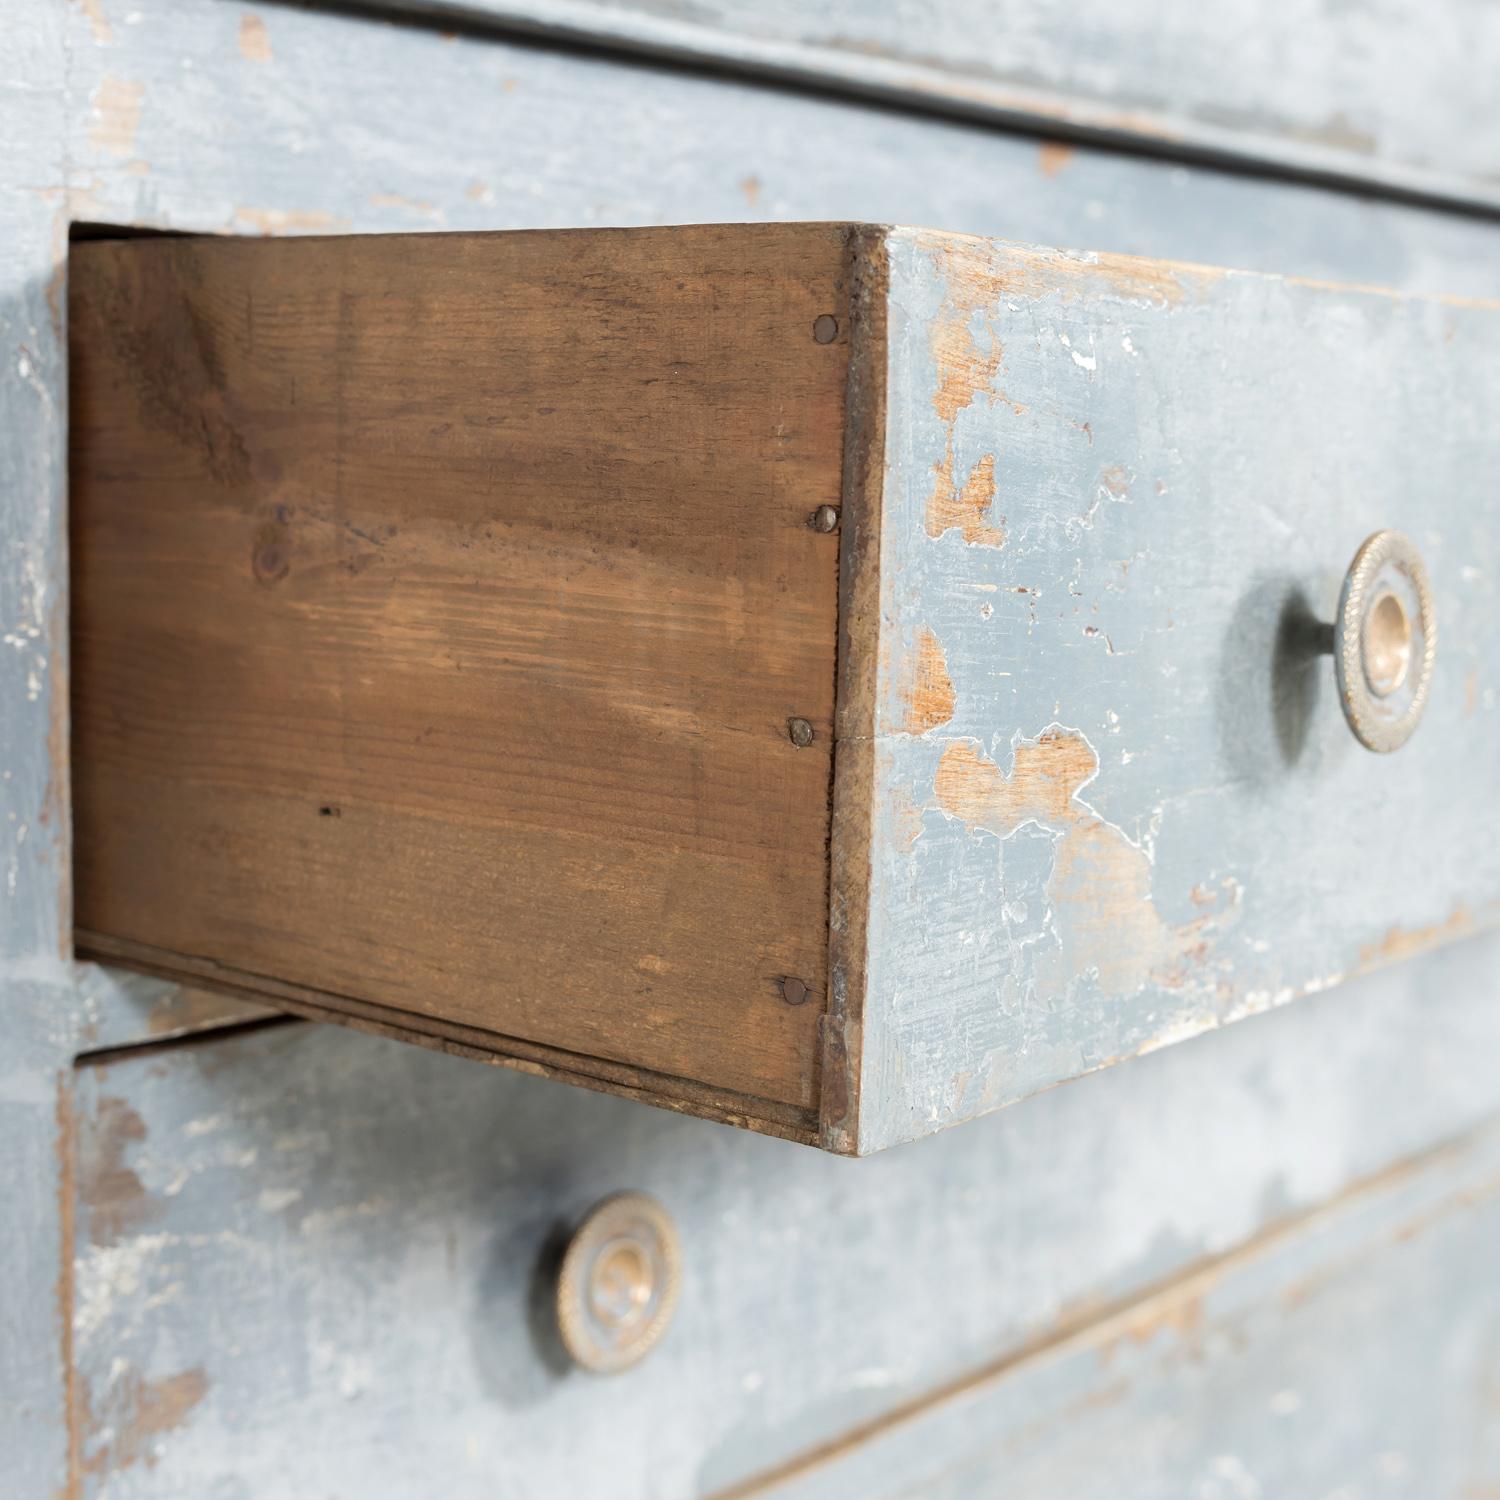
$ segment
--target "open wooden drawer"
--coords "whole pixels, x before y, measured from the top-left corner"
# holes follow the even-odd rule
[[[80,243],[70,269],[74,805],[77,951],[848,1152],[872,1152],[1317,988],[1500,916],[1495,648],[1500,639],[1500,308],[868,226],[775,225],[259,241],[191,238]],[[1341,590],[1357,546],[1381,527],[1406,533],[1431,578],[1394,556],[1366,589]],[[1375,714],[1423,721],[1396,755],[1369,755],[1346,726],[1341,688]],[[1349,657],[1320,655],[1345,616]],[[1391,594],[1406,605],[1393,638],[1383,631]]]

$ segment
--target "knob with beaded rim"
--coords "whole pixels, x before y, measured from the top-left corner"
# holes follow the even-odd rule
[[[637,1363],[656,1345],[674,1314],[680,1283],[680,1251],[676,1230],[663,1205],[644,1193],[626,1192],[604,1199],[587,1214],[564,1251],[556,1287],[556,1311],[563,1344],[577,1365],[596,1373],[613,1373]]]
[[[1428,572],[1413,542],[1397,531],[1381,530],[1366,538],[1351,563],[1342,587],[1332,644],[1340,701],[1347,723],[1360,742],[1372,751],[1391,752],[1402,746],[1414,731],[1426,707],[1432,680],[1437,631]]]

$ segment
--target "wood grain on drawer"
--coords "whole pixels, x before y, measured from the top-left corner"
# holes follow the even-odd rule
[[[1486,649],[1500,634],[1491,406],[1500,384],[1500,309],[864,225],[261,241],[104,242],[80,247],[72,285],[76,822],[79,950],[853,1152],[871,1152],[1311,991],[1494,919],[1500,878],[1485,813],[1500,792],[1495,679]],[[1347,732],[1318,642],[1356,545],[1385,525],[1410,533],[1431,565],[1442,639],[1427,720],[1398,755],[1371,757]],[[822,506],[841,508],[840,538],[808,524]]]
[[[815,1037],[827,982],[826,906],[837,542],[806,525],[811,509],[838,500],[846,340],[817,341],[815,320],[840,318],[846,247],[842,229],[777,228],[305,241],[106,242],[78,246],[72,270],[75,768],[78,926],[170,968],[293,1001],[306,992],[410,1019],[512,1037],[522,1057],[569,1068],[572,1054],[653,1074],[658,1092],[681,1080],[791,1127],[815,1105]],[[790,715],[814,726],[810,747],[790,743]],[[794,1008],[781,994],[787,975],[812,999]]]

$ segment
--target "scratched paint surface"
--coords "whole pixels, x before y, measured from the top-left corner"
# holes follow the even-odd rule
[[[422,1496],[682,1500],[714,1494],[1029,1345],[1063,1323],[1090,1324],[1101,1305],[1138,1296],[1449,1135],[1467,1135],[1492,1114],[1500,1009],[1466,1004],[1493,980],[1500,934],[1359,980],[1346,994],[1363,1023],[1351,1028],[1340,994],[1097,1075],[944,1136],[858,1162],[336,1029],[296,1025],[80,1069],[76,1097],[76,1342],[81,1495],[127,1500]],[[603,1380],[567,1368],[547,1313],[546,1248],[599,1197],[625,1187],[650,1190],[670,1209],[683,1240],[683,1299],[660,1347],[637,1369]],[[1435,1290],[1413,1321],[1439,1337],[1462,1303]],[[1059,1384],[1085,1398],[1101,1383],[1097,1357],[1087,1354]],[[1468,1266],[1496,1249],[1493,1213],[1468,1244]],[[1032,1444],[1061,1463],[1071,1443],[1067,1427]],[[902,1461],[930,1465],[940,1453],[917,1434]],[[1255,1391],[1231,1366],[1217,1376],[1221,1390]],[[1268,1297],[1266,1359],[1283,1347]],[[1445,1372],[1446,1388],[1460,1398],[1470,1363]],[[859,1483],[825,1491],[840,1498],[867,1493]],[[1152,1355],[1192,1354],[1169,1338]],[[1334,1460],[1364,1451],[1351,1433]],[[1215,1431],[1202,1414],[1181,1437]]]
[[[1500,917],[1500,864],[1487,811],[1500,799],[1500,681],[1491,644],[1500,638],[1500,514],[1491,483],[1500,455],[1490,410],[1500,383],[1500,306],[1466,306],[1151,263],[1063,255],[904,230],[891,235],[890,341],[875,819],[860,1146],[869,1151],[972,1116],[1078,1074],[1284,1002]],[[1382,525],[1408,532],[1426,556],[1441,617],[1436,679],[1424,723],[1401,753],[1374,757],[1355,743],[1337,707],[1330,660],[1312,654],[1312,626],[1332,619],[1344,570],[1361,540]]]
[[[628,1489],[662,1495],[664,1466],[686,1494],[733,1479],[1048,1327],[1066,1312],[1232,1243],[1275,1213],[1329,1198],[1356,1176],[1467,1127],[1496,1106],[1496,951],[1482,939],[1055,1094],[929,1145],[853,1165],[394,1047],[370,1070],[365,1039],[330,1031],[304,1071],[268,1071],[258,1092],[233,1068],[186,1085],[165,1056],[140,1061],[161,1089],[119,1158],[153,1198],[195,1206],[196,1228],[144,1216],[77,1279],[114,1300],[80,1305],[64,1269],[70,1226],[73,1054],[177,1031],[180,1002],[167,989],[69,963],[65,799],[65,370],[55,313],[70,220],[250,234],[791,218],[905,222],[1447,292],[1500,296],[1492,222],[1034,139],[713,77],[295,7],[214,0],[6,0],[0,49],[0,633],[17,637],[0,648],[0,1293],[0,1443],[7,1495],[105,1493],[234,1497],[236,1469],[298,1477],[311,1465],[363,1464],[361,1495],[490,1494],[521,1471],[520,1434],[555,1461],[588,1435]],[[660,1386],[565,1384],[570,1400],[506,1419],[502,1382],[541,1381],[524,1340],[493,1332],[484,1269],[552,1212],[618,1186],[655,1185],[681,1211],[677,1183],[720,1188],[726,1233],[783,1204],[748,1264],[768,1277],[731,1312],[677,1325]],[[241,1118],[282,1110],[282,1181],[253,1184],[236,1161],[166,1194],[215,1138],[170,1128],[216,1112],[207,1095]],[[357,1208],[384,1190],[393,1216],[345,1214],[366,1242],[272,1232],[301,1171],[317,1180],[329,1212]],[[839,1216],[839,1177],[873,1168],[885,1173],[848,1242],[788,1260],[790,1236]],[[69,1459],[64,1369],[77,1355],[93,1418]],[[490,1386],[465,1350],[472,1326],[508,1349]],[[446,1381],[469,1387],[444,1448],[435,1434]],[[307,1304],[332,1309],[334,1353],[308,1345]],[[715,1306],[739,1281],[693,1264],[699,1297]],[[892,1224],[925,1247],[918,1278],[903,1275]],[[847,1300],[863,1286],[889,1319],[863,1323]],[[774,1345],[812,1383],[788,1388],[768,1356]],[[80,1263],[97,1253],[88,1222],[77,1226]],[[277,1400],[287,1388],[315,1394],[302,1409]],[[249,1494],[307,1493],[294,1479]],[[656,1131],[697,1143],[679,1156]]]
[[[1026,120],[1038,128],[1061,124],[1161,147],[1192,148],[1277,164],[1284,169],[1332,171],[1493,204],[1499,196],[1500,131],[1490,97],[1500,45],[1500,15],[1483,0],[1434,0],[1421,7],[1355,5],[1342,0],[1219,0],[1215,5],[1122,3],[1118,0],[1079,0],[1062,7],[1045,0],[874,0],[544,0],[376,0],[392,9],[465,13],[541,31],[926,102],[976,115]]]
[[[32,141],[39,165],[12,153],[14,231],[7,245],[28,308],[44,305],[44,288],[62,271],[69,219],[185,231],[258,234],[503,228],[807,218],[931,223],[973,231],[1472,295],[1500,295],[1494,226],[1452,215],[1084,149],[1062,152],[1020,137],[545,48],[316,12],[195,0],[28,0],[47,23],[8,29],[16,140]],[[84,1045],[105,1047],[157,1034],[173,1003],[164,990],[91,971],[74,1001]],[[63,365],[33,359],[28,387],[13,385],[17,427],[36,439],[15,461],[29,470],[62,448]],[[55,506],[17,501],[15,566],[59,577],[62,466],[47,479]],[[47,777],[47,739],[14,718],[13,775]],[[5,857],[38,859],[54,889],[66,878],[32,816],[16,813],[32,844]],[[48,702],[51,681],[35,652],[4,659],[36,677]]]
[[[51,1495],[64,1472],[67,1448],[62,1398],[66,1362],[65,1185],[59,1181],[59,1098],[73,1034],[71,973],[64,959],[68,933],[66,780],[57,769],[65,748],[66,600],[61,538],[64,515],[65,347],[59,323],[55,208],[34,190],[63,177],[66,98],[63,73],[69,18],[50,0],[10,0],[0,23],[0,354],[0,1266],[0,1489],[25,1498]]]
[[[851,1447],[841,1461],[803,1471],[762,1493],[792,1500],[907,1500],[972,1500],[976,1496],[1066,1497],[1070,1500],[1273,1500],[1284,1497],[1482,1500],[1500,1487],[1500,1444],[1493,1416],[1500,1361],[1500,1280],[1492,1272],[1500,1247],[1500,1135],[1491,1131],[1376,1185],[1328,1213],[1271,1236],[1254,1256],[1233,1256],[935,1404]]]

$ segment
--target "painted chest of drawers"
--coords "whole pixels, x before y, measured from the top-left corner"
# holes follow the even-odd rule
[[[1500,1482],[1500,1256],[1495,811],[1500,321],[1493,127],[1477,84],[1500,41],[1486,10],[1452,1],[1423,32],[1334,8],[1159,23],[1096,6],[994,18],[978,7],[404,6],[359,14],[209,0],[24,0],[0,44],[0,342],[3,838],[0,1452],[17,1495],[1179,1495],[1480,1495]],[[599,1376],[558,1298],[592,1206],[645,1192],[665,1216],[672,1296],[640,1364]],[[605,1323],[637,1287],[618,1254],[588,1304]],[[1385,527],[1407,537],[1364,591],[1354,550]],[[1366,751],[1409,706],[1416,732],[1389,755]],[[1257,59],[1225,76],[1232,37]]]

